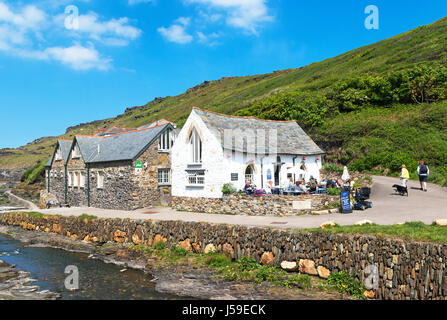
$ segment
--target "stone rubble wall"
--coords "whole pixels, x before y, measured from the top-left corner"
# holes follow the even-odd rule
[[[365,270],[368,265],[375,265],[378,270],[379,279],[378,288],[374,293],[377,299],[405,300],[416,299],[445,299],[447,295],[447,281],[446,266],[447,244],[438,244],[406,241],[393,239],[379,238],[373,236],[320,233],[295,232],[268,228],[251,228],[240,226],[217,225],[193,222],[171,221],[160,221],[154,222],[150,220],[139,221],[126,219],[97,219],[91,220],[57,216],[34,217],[24,214],[5,213],[0,215],[0,224],[18,226],[28,230],[38,230],[55,233],[90,242],[99,243],[113,242],[152,245],[159,241],[165,241],[168,247],[178,243],[199,254],[211,246],[235,259],[245,256],[250,256],[260,262],[262,257],[271,257],[274,264],[278,265],[284,261],[296,262],[309,269],[308,273],[315,274],[314,269],[322,270],[326,269],[332,272],[343,271],[357,275],[362,282],[366,277]]]
[[[172,197],[171,205],[173,209],[184,211],[212,213],[224,213],[267,216],[269,215],[280,216],[289,216],[322,210],[327,206],[339,200],[339,196],[315,195],[302,195],[298,196],[276,195],[269,194],[258,198],[248,195],[240,193],[235,193],[221,198],[201,198],[179,197]],[[300,203],[303,207],[310,203],[310,208],[306,209],[295,209],[293,203],[295,201]]]

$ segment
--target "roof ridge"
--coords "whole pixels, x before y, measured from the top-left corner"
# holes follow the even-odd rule
[[[132,131],[124,132],[113,134],[106,136],[85,135],[76,135],[76,137],[84,137],[99,138],[103,138],[103,139],[119,135],[127,134],[152,129],[170,124],[173,124],[170,122],[166,122],[155,126],[150,127],[141,129],[136,129]]]
[[[228,117],[239,119],[250,119],[268,122],[283,123],[293,122],[297,123],[296,122],[295,120],[276,120],[262,119],[251,116],[239,116],[229,115],[208,110],[199,108],[197,107],[192,107],[192,108],[197,110],[206,112],[214,114],[223,116]]]

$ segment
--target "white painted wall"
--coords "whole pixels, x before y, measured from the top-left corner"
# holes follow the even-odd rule
[[[195,197],[218,198],[222,197],[222,191],[223,184],[230,182],[239,190],[244,188],[245,182],[245,170],[248,164],[253,164],[256,169],[253,183],[259,188],[264,188],[267,184],[267,173],[270,168],[271,172],[271,179],[274,183],[274,163],[277,159],[275,154],[269,156],[248,154],[244,160],[244,153],[227,150],[223,150],[221,143],[211,132],[206,126],[200,117],[193,110],[187,120],[185,124],[177,137],[172,150],[172,195],[180,197]],[[304,156],[286,155],[280,155],[283,164],[280,171],[280,182],[279,186],[288,185],[287,173],[292,173],[292,177],[298,180],[301,173],[307,182],[311,176],[320,181],[320,170],[322,166],[322,155],[309,156],[305,156],[306,172],[299,169]],[[190,129],[193,125],[197,128],[202,138],[202,164],[201,168],[205,169],[205,186],[201,187],[188,187],[187,169],[190,159],[190,154],[189,137]],[[231,173],[238,173],[238,181],[231,181]],[[263,185],[261,182],[261,173],[263,176]],[[295,166],[293,163],[295,157]]]

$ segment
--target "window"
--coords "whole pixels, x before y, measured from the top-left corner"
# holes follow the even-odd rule
[[[55,157],[55,161],[59,161],[62,160],[62,153],[60,147],[59,147],[56,152]]]
[[[73,187],[78,187],[80,184],[80,176],[78,172],[74,172],[76,173],[73,173],[74,178],[73,180],[74,184],[73,182]]]
[[[159,169],[158,172],[158,184],[161,185],[169,185],[170,183],[170,170],[168,169]]]
[[[79,175],[80,175],[79,182],[80,182],[79,185],[82,189],[83,188],[85,187],[85,177],[84,173],[80,172]]]
[[[72,178],[73,173],[71,172],[69,172],[68,175],[68,186],[71,187],[73,186],[73,176]]]
[[[99,189],[103,189],[104,187],[104,174],[102,172],[98,172],[97,175],[97,188]]]
[[[72,157],[72,158],[76,159],[74,158],[80,158],[81,156],[80,150],[78,145],[76,144],[73,150]]]
[[[192,171],[188,172],[188,184],[192,186],[203,186],[205,183],[205,174],[203,170],[199,171]]]
[[[194,164],[201,164],[202,162],[202,142],[198,133],[195,127],[192,131],[190,138],[190,161]]]
[[[159,151],[166,151],[170,150],[174,142],[174,135],[172,131],[172,129],[167,129],[164,133],[160,135],[159,139],[159,143],[158,147]]]

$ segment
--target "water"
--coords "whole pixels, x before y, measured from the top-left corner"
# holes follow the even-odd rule
[[[41,290],[47,289],[60,294],[62,300],[95,300],[99,299],[106,300],[173,300],[182,298],[173,295],[155,292],[155,283],[150,281],[154,278],[142,271],[129,269],[123,272],[119,272],[124,268],[113,264],[108,264],[96,259],[89,259],[87,254],[79,253],[74,253],[52,248],[26,247],[19,241],[15,240],[8,236],[0,234],[0,259],[8,263],[17,265],[17,269],[23,270],[31,273],[30,277],[37,280],[34,284],[40,286]],[[65,279],[68,275],[64,273],[65,268],[70,265],[78,266],[79,274],[79,290],[73,291],[66,290],[64,284]]]

